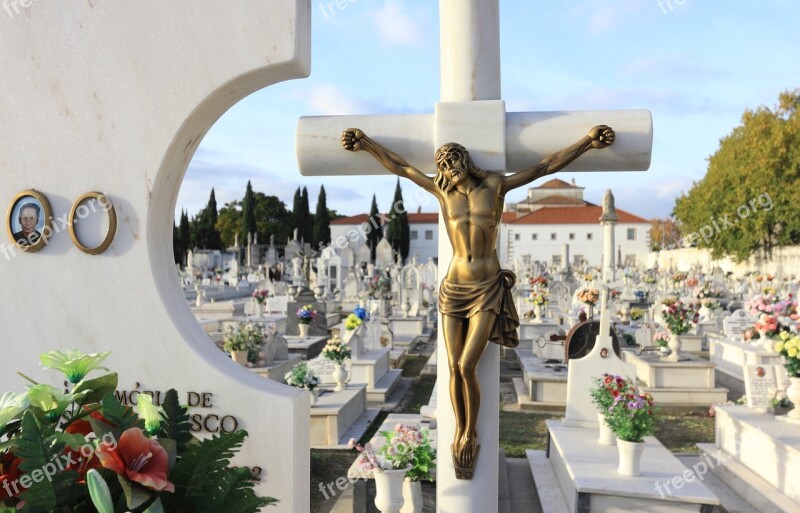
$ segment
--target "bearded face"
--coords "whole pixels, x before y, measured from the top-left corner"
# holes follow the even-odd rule
[[[437,150],[435,157],[437,168],[437,172],[434,182],[445,194],[468,178],[468,174],[475,173],[475,167],[467,150],[461,145],[454,143],[447,143]]]

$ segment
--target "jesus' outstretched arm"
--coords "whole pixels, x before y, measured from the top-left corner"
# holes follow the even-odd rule
[[[433,193],[437,190],[432,179],[419,170],[410,165],[406,160],[397,154],[386,148],[367,136],[364,132],[359,129],[348,129],[343,131],[341,141],[344,149],[355,152],[363,150],[370,154],[388,170],[392,173],[401,177],[407,178],[426,190]]]
[[[504,193],[511,190],[529,183],[541,177],[560,171],[584,153],[591,149],[601,149],[613,145],[615,138],[615,132],[609,127],[605,125],[600,125],[591,129],[589,133],[579,141],[571,146],[547,157],[538,164],[532,167],[504,177]]]

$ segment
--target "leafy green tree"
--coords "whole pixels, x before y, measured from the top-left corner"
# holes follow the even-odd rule
[[[371,230],[367,235],[367,243],[371,251],[371,261],[374,262],[376,257],[376,251],[377,245],[381,238],[382,234],[380,227],[382,224],[376,200],[376,196],[373,195],[368,222],[370,225]],[[375,228],[376,225],[380,228]]]
[[[260,244],[268,244],[270,235],[274,235],[277,243],[284,243],[292,233],[293,229],[289,221],[292,217],[286,206],[280,199],[275,196],[268,196],[260,192],[255,192],[254,196],[255,210],[255,216],[257,220],[257,231]]]
[[[707,173],[701,181],[694,183],[690,191],[677,199],[674,214],[681,224],[689,244],[709,249],[716,258],[729,255],[739,262],[757,253],[768,258],[774,247],[800,243],[800,216],[796,215],[796,201],[800,188],[800,90],[782,93],[774,110],[762,106],[744,113],[741,124],[720,140],[719,149],[710,157]]]
[[[250,180],[247,182],[246,192],[241,204],[242,208],[242,227],[240,233],[240,240],[243,246],[246,243],[248,234],[256,235],[258,228],[256,218],[256,210],[254,194]]]
[[[319,248],[321,246],[330,244],[331,240],[330,225],[330,213],[327,207],[325,187],[321,186],[314,218],[313,235],[313,248]]]
[[[225,247],[233,247],[236,241],[236,235],[239,234],[239,246],[242,247],[246,245],[246,237],[242,240],[243,224],[242,201],[235,200],[226,204],[219,212],[216,226]]]
[[[399,253],[403,261],[408,257],[410,246],[410,233],[408,217],[404,204],[401,187],[398,179],[396,186],[392,207],[389,213],[389,221],[386,234],[387,239],[391,244],[393,249]]]

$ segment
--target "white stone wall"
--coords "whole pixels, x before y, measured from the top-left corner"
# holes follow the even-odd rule
[[[418,263],[425,263],[431,258],[438,258],[438,223],[412,223],[410,226],[410,232],[417,231],[417,238],[413,239],[413,233],[410,241],[409,258],[416,255]],[[426,238],[426,232],[431,233],[431,238]]]
[[[744,262],[738,263],[729,257],[714,261],[709,250],[693,248],[685,248],[659,252],[647,253],[644,263],[648,267],[653,267],[657,262],[660,268],[674,268],[678,270],[688,270],[694,265],[700,265],[704,270],[719,266],[726,272],[732,272],[738,275],[751,271],[758,271],[766,273],[774,273],[779,263],[781,264],[784,275],[800,274],[800,246],[793,246],[774,250],[772,261],[765,261],[759,258],[753,257]]]

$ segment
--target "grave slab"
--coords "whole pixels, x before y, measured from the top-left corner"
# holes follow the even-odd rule
[[[669,483],[677,476],[682,476],[687,469],[655,437],[646,437],[641,464],[641,476],[632,477],[617,474],[618,452],[617,446],[609,446],[597,444],[597,430],[569,427],[556,420],[546,420],[549,434],[548,456],[570,513],[606,513],[626,511],[642,511],[664,513],[710,511],[710,507],[719,505],[719,500],[707,487],[697,480],[684,482],[680,489],[672,488],[670,494],[665,489],[665,483]]]
[[[695,405],[708,406],[712,404],[724,403],[727,399],[728,389],[715,386],[715,367],[711,362],[688,353],[681,353],[682,360],[678,362],[672,362],[656,353],[646,353],[638,355],[631,351],[623,351],[623,357],[625,361],[635,366],[637,379],[645,386],[640,386],[641,391],[651,393],[657,404],[670,405],[691,406]]]
[[[303,338],[298,336],[286,336],[287,344],[288,342],[289,352],[300,355],[303,360],[310,360],[318,356],[327,343],[328,337],[326,336],[311,336]]]
[[[315,406],[311,408],[310,415],[311,446],[315,448],[342,448],[347,445],[349,438],[345,439],[345,435],[356,421],[360,419],[366,410],[366,385],[348,385],[346,389],[340,392],[331,392],[327,390],[322,390]]]
[[[742,406],[725,405],[715,408],[716,438],[716,447],[723,451],[723,461],[727,471],[745,481],[748,475],[729,463],[735,462],[758,476],[773,488],[773,494],[786,497],[795,503],[793,511],[800,511],[800,480],[795,478],[800,470],[800,425],[787,422],[781,422],[776,416],[764,413],[763,410],[749,408]]]
[[[296,365],[301,361],[301,356],[297,354],[289,354],[287,360],[277,360],[271,364],[263,367],[255,367],[249,368],[252,372],[262,377],[281,383],[285,383],[284,376]]]

